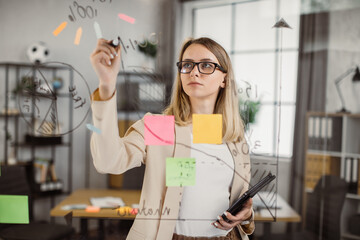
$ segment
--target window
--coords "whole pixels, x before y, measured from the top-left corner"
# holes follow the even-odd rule
[[[260,100],[261,104],[255,123],[250,125],[246,135],[249,143],[254,153],[269,156],[278,156],[292,158],[295,110],[296,106],[296,88],[298,57],[299,19],[300,0],[262,0],[260,1],[244,1],[217,5],[213,3],[194,4],[192,8],[192,33],[194,37],[210,37],[219,42],[228,52],[232,60],[236,80],[238,85],[240,96],[243,101],[255,101]],[[283,29],[271,28],[282,16],[293,29]],[[252,91],[241,91],[250,85]],[[279,149],[277,149],[279,133],[280,137]],[[260,145],[255,148],[255,142]],[[280,96],[280,84],[281,86],[281,99]]]

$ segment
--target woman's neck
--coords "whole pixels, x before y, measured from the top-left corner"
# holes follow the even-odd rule
[[[213,114],[215,105],[215,101],[207,99],[207,100],[190,99],[191,105],[191,113],[194,114]]]

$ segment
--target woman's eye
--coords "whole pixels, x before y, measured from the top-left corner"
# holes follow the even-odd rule
[[[203,63],[202,62],[201,67],[205,69],[206,68],[212,68],[212,64],[208,63]]]
[[[192,66],[192,64],[190,63],[184,63],[183,66],[183,68],[191,68]]]

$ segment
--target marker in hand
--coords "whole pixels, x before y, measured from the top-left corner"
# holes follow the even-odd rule
[[[119,45],[120,41],[120,37],[118,36],[117,38],[111,41],[110,45],[113,47],[117,47]]]

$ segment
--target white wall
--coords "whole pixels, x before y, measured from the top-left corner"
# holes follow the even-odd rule
[[[129,38],[133,40],[142,41],[144,36],[148,36],[152,33],[167,35],[164,30],[168,29],[168,11],[172,9],[166,9],[166,0],[116,0],[101,2],[97,0],[77,0],[78,4],[85,6],[89,5],[97,9],[97,17],[93,19],[77,17],[76,22],[71,22],[68,17],[70,13],[69,6],[73,7],[75,14],[77,14],[73,4],[73,0],[58,1],[54,0],[18,0],[14,1],[0,0],[0,62],[27,62],[25,52],[30,43],[44,41],[49,47],[52,61],[64,62],[71,65],[85,77],[91,92],[97,88],[97,80],[90,64],[89,57],[97,42],[93,26],[94,19],[100,24],[104,38],[113,38],[120,36],[126,42]],[[73,189],[85,188],[85,177],[88,173],[85,168],[86,161],[90,161],[87,149],[90,140],[86,137],[87,129],[84,122],[73,134]],[[131,69],[127,66],[141,66],[144,62],[144,57],[140,52],[130,49],[127,54],[123,53],[123,59],[126,69]],[[67,168],[65,164],[67,157],[67,148],[57,148],[56,170],[59,178],[66,176]],[[107,187],[107,177],[96,172],[90,162],[90,187],[97,188]],[[49,214],[48,201],[40,201],[35,207],[37,219],[47,219]],[[118,13],[123,13],[136,19],[135,24],[131,24],[117,18]],[[51,34],[62,21],[68,21],[67,27],[57,36]],[[83,32],[79,46],[73,44],[77,27],[82,27]],[[75,113],[74,120],[78,120],[81,114]],[[57,106],[65,108],[58,112],[66,112],[67,106]],[[85,89],[78,89],[79,93],[86,93]],[[1,81],[3,79],[3,70],[0,70]],[[92,122],[89,117],[86,122]],[[0,160],[3,155],[2,149]],[[4,135],[1,135],[1,142]],[[58,198],[57,203],[62,199]],[[0,106],[3,107],[3,102]]]
[[[326,112],[335,112],[341,110],[341,101],[335,86],[335,80],[349,69],[360,65],[360,46],[359,42],[360,36],[360,30],[359,26],[360,18],[360,6],[353,6],[352,8],[336,11],[332,11],[330,14],[330,30],[329,39],[327,83],[327,93]],[[343,95],[346,109],[353,113],[360,113],[360,82],[353,84],[352,82],[353,72],[341,81],[340,85],[340,89]]]

